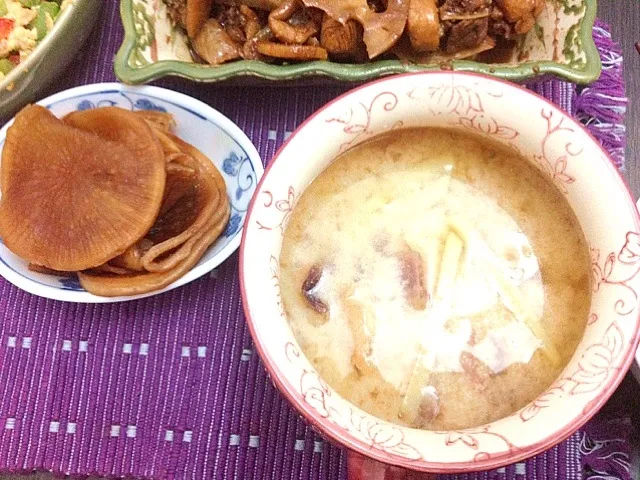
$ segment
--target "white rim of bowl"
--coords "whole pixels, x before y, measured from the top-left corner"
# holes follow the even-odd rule
[[[640,350],[639,348],[636,352],[635,356],[635,360],[633,365],[632,372],[637,381],[640,383]],[[640,213],[640,198],[636,201],[636,206]]]

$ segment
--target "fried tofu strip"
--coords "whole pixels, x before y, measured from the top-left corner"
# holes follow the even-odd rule
[[[432,318],[431,321],[439,321],[444,323],[449,314],[453,296],[453,290],[463,254],[464,246],[462,239],[455,233],[450,231],[447,235],[442,255],[441,265],[437,283],[434,316],[442,318]],[[414,364],[398,415],[399,418],[411,425],[415,424],[417,415],[420,410],[423,398],[423,389],[429,385],[432,373],[427,366],[433,364],[433,353],[420,348]]]
[[[425,310],[429,299],[425,282],[425,268],[422,256],[408,245],[407,244],[397,257],[400,263],[401,277],[406,299],[409,304],[416,310]]]
[[[355,297],[352,290],[350,289],[343,294],[342,302],[350,329],[352,333],[354,344],[354,351],[352,355],[352,363],[357,370],[361,373],[369,371],[372,367],[367,360],[372,353],[371,341],[375,334],[375,329],[374,316],[369,307]]]

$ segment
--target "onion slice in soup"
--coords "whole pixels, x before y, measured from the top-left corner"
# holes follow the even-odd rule
[[[515,285],[508,280],[495,266],[489,259],[483,256],[479,256],[479,260],[484,263],[486,273],[494,287],[497,291],[505,305],[514,315],[517,321],[524,323],[531,331],[543,344],[543,351],[555,367],[561,363],[561,358],[558,351],[549,339],[541,325],[536,315],[531,312],[523,296]],[[451,219],[450,224],[453,230],[464,239],[467,245],[481,245],[483,241],[475,229],[460,219]]]

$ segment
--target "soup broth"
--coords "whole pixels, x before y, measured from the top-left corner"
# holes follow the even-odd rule
[[[489,140],[453,130],[421,128],[400,130],[379,136],[342,154],[312,182],[299,198],[285,232],[280,260],[280,285],[286,316],[303,351],[325,381],[350,402],[381,419],[417,428],[443,430],[472,427],[506,417],[529,403],[555,380],[574,352],[585,328],[591,297],[589,251],[582,231],[564,195],[533,166],[513,151]]]

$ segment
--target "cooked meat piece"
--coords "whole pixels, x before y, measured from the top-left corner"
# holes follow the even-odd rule
[[[217,19],[224,28],[231,39],[235,42],[240,43],[244,43],[247,39],[245,32],[246,18],[241,12],[240,8],[234,5],[229,6],[221,6],[221,10],[216,16]]]
[[[300,0],[284,0],[279,7],[271,11],[268,20],[269,26],[274,35],[282,42],[288,44],[303,44],[313,35],[317,33],[318,29],[314,21],[301,11],[304,7]]]
[[[545,0],[496,0],[497,6],[504,12],[505,16],[509,22],[516,22],[530,15],[536,16],[541,12],[544,7]]]
[[[407,302],[416,310],[424,310],[427,304],[428,296],[425,286],[425,275],[423,261],[420,254],[407,246],[405,250],[402,251],[398,257],[401,269],[401,278]]]
[[[303,295],[313,309],[317,312],[323,314],[328,313],[328,306],[318,297],[316,288],[321,280],[323,273],[323,267],[314,264],[309,271],[307,277],[303,283],[301,291]]]
[[[490,23],[489,30],[489,34],[494,37],[499,37],[507,39],[512,39],[515,35],[515,33],[512,25],[506,22],[502,21],[503,22],[494,22]]]
[[[257,44],[263,42],[271,42],[274,38],[273,34],[268,26],[264,27],[261,27],[256,33],[251,36],[247,35],[247,39],[242,48],[242,57],[247,60],[259,60],[267,62],[271,60],[258,52]],[[249,33],[249,29],[247,29],[247,34]]]
[[[462,20],[452,25],[448,32],[445,49],[445,53],[453,53],[464,50],[471,49],[480,45],[487,36],[488,32],[488,18],[483,18],[474,20]]]
[[[203,26],[198,34],[192,41],[193,48],[198,55],[207,62],[212,65],[217,65],[240,57],[240,53],[238,45],[233,41],[219,22],[215,19],[209,19]]]
[[[307,7],[314,7],[322,10],[330,17],[342,23],[350,19],[358,21],[364,28],[363,40],[366,45],[369,58],[374,58],[389,50],[398,40],[405,29],[409,5],[407,0],[388,0],[386,10],[377,14],[368,4],[366,0],[302,0]]]
[[[262,56],[257,49],[257,43],[265,41],[270,41],[273,39],[273,35],[268,26],[258,30],[255,34],[251,36],[247,35],[248,39],[244,44],[242,48],[242,57],[247,60],[261,60],[265,61],[266,57]],[[249,33],[249,29],[247,29],[247,34]]]
[[[244,5],[240,5],[240,11],[244,18],[244,31],[246,39],[250,39],[254,37],[262,28],[260,20],[256,13],[248,7]]]
[[[502,63],[509,63],[513,58],[516,51],[516,42],[513,40],[509,40],[498,37],[494,47],[485,51],[478,53],[475,59],[478,62],[495,64]],[[487,37],[488,40],[491,40],[491,37]]]
[[[489,35],[496,37],[502,37],[508,39],[512,39],[515,35],[513,25],[507,22],[502,11],[498,7],[493,7],[490,17],[489,24]]]
[[[367,4],[369,8],[373,11],[377,13],[380,13],[385,11],[388,5],[387,1],[385,0],[367,0]]]
[[[491,0],[446,0],[440,8],[440,14],[441,20],[468,20],[487,17],[490,14]]]
[[[363,52],[366,59],[366,48],[362,40],[362,28],[360,24],[354,20],[348,20],[344,25],[325,14],[321,29],[320,40],[320,45],[331,54],[343,57],[357,58]]]
[[[436,0],[409,0],[409,6],[407,22],[407,29],[410,41],[414,49],[420,52],[434,51],[439,48],[442,31]]]
[[[187,34],[191,38],[195,37],[206,21],[209,17],[213,0],[163,0],[167,8],[167,13],[170,19],[174,24],[178,25],[187,30]]]
[[[442,50],[431,52],[416,52],[410,45],[408,39],[404,42],[402,42],[394,48],[393,53],[404,63],[421,65],[428,64],[434,64],[446,66],[450,61],[470,58],[485,63],[500,63],[498,62],[487,62],[478,59],[486,53],[495,47],[496,43],[491,37],[487,36],[478,46],[472,48],[451,53],[447,53]]]
[[[489,367],[471,353],[465,351],[460,354],[460,362],[465,374],[469,376],[471,380],[480,391],[484,390],[487,386],[487,381],[493,374]]]
[[[427,428],[438,415],[440,411],[440,401],[436,389],[430,385],[422,389],[422,397],[419,406],[417,416],[412,426],[415,428]]]

